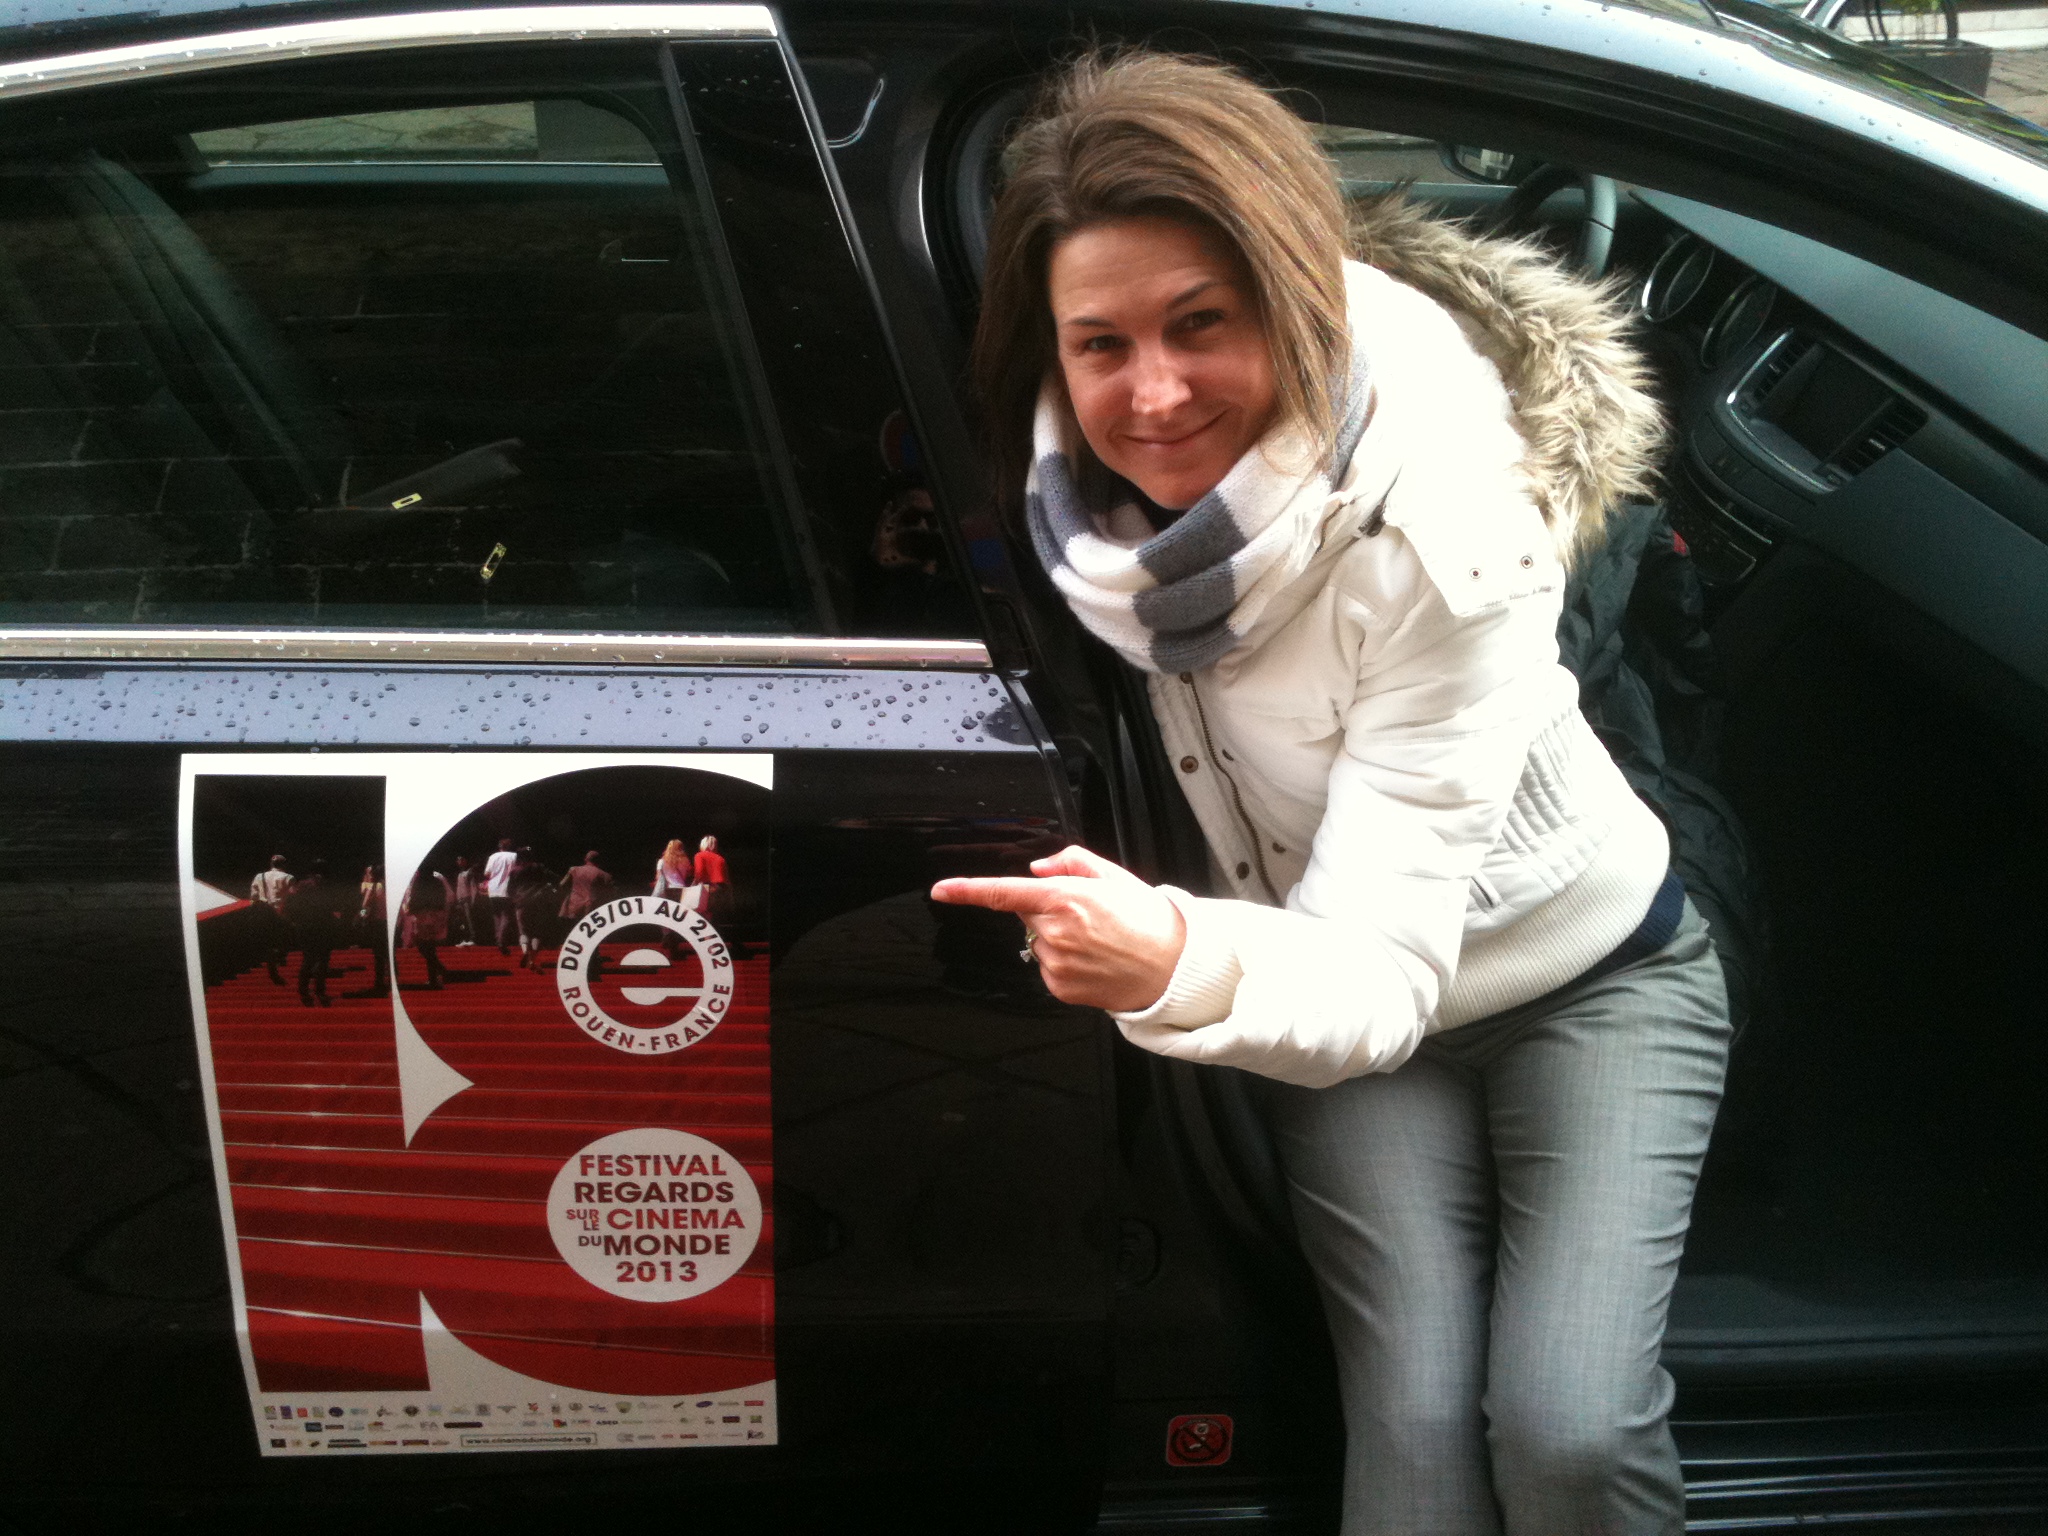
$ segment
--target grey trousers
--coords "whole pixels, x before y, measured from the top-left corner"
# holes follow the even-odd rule
[[[1703,921],[1691,905],[1667,947],[1612,974],[1500,1015],[1431,1036],[1400,1069],[1314,1090],[1262,1081],[1259,1094],[1289,1180],[1293,1210],[1334,1338],[1347,1431],[1343,1536],[1616,1536],[1683,1531],[1683,1489],[1667,1416],[1674,1390],[1658,1356],[1697,1177],[1721,1094],[1730,1032],[1723,979]]]

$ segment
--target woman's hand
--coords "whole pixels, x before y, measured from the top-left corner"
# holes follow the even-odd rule
[[[1033,937],[1033,946],[1047,988],[1061,1001],[1125,1012],[1146,1009],[1166,991],[1185,945],[1185,922],[1172,900],[1125,869],[1077,845],[1030,864],[1035,877],[957,878],[940,880],[931,890],[933,900],[1017,913]]]

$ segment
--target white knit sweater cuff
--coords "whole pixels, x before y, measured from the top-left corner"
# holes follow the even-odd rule
[[[1164,1025],[1186,1030],[1219,1022],[1231,1015],[1242,970],[1230,929],[1227,909],[1238,903],[1200,898],[1171,885],[1158,887],[1179,908],[1186,926],[1185,946],[1165,991],[1153,1004],[1143,1010],[1112,1013],[1119,1025]]]

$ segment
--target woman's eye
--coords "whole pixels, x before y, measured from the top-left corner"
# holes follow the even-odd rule
[[[1117,349],[1121,343],[1120,338],[1106,333],[1088,337],[1082,344],[1083,352],[1106,353]]]
[[[1227,317],[1221,309],[1206,309],[1193,312],[1183,318],[1182,327],[1187,330],[1203,330],[1220,323]]]

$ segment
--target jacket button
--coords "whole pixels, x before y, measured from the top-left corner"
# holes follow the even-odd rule
[[[1286,851],[1285,847],[1277,841],[1272,843],[1272,848],[1274,852],[1284,854]]]
[[[1251,871],[1248,862],[1240,862],[1237,864],[1235,873],[1238,879],[1246,879]]]
[[[1522,568],[1527,569],[1532,568],[1533,564],[1533,560],[1532,556],[1526,554],[1520,558],[1520,564]]]
[[[1194,755],[1183,756],[1179,763],[1183,772],[1192,774],[1199,766],[1198,760]]]
[[[1470,570],[1469,574],[1470,578],[1476,580],[1481,578],[1482,573],[1480,568],[1475,567]]]

